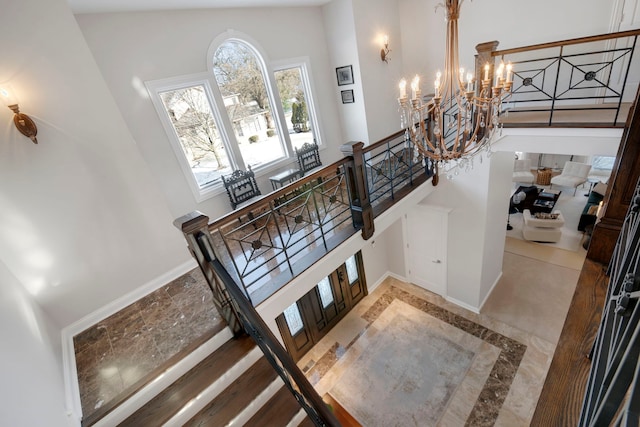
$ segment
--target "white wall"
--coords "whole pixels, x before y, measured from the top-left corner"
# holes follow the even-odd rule
[[[187,260],[189,256],[179,232],[171,224],[173,219],[110,94],[66,2],[62,0],[26,0],[18,2],[5,2],[0,15],[2,64],[0,68],[0,86],[7,83],[14,87],[22,111],[32,116],[39,128],[38,145],[18,133],[13,125],[11,110],[0,107],[0,182],[4,183],[0,191],[0,258],[8,269],[60,327],[65,326]]]
[[[301,57],[309,57],[319,119],[327,149],[321,152],[323,163],[328,164],[341,157],[339,147],[344,141],[336,108],[338,95],[335,72],[327,51],[322,11],[319,7],[305,8],[196,10],[76,15],[78,22],[106,81],[142,153],[166,199],[173,218],[198,209],[213,219],[232,211],[225,193],[197,204],[181,170],[143,84],[147,81],[208,71],[207,54],[211,42],[219,35],[231,29],[247,35],[258,43],[267,63]],[[271,188],[267,175],[259,178],[259,185],[264,192]]]
[[[2,344],[0,355],[0,374],[2,378],[2,410],[0,410],[0,426],[37,426],[60,427],[72,425],[66,415],[64,396],[64,388],[60,368],[60,361],[55,355],[54,346],[59,347],[59,333],[48,329],[52,322],[32,300],[16,278],[12,275],[5,264],[0,261],[0,325],[0,340]]]
[[[616,156],[618,147],[622,136],[623,129],[598,129],[578,128],[572,129],[558,128],[536,129],[535,133],[528,129],[504,128],[502,137],[491,146],[497,151],[521,151],[531,153],[566,154],[589,156],[595,155]],[[531,162],[533,166],[537,166],[537,158]]]
[[[398,0],[353,0],[354,20],[360,64],[363,95],[366,108],[366,119],[368,139],[371,144],[400,130],[400,122],[397,99],[399,95],[398,84],[402,78],[403,56],[401,45],[401,36],[399,15]],[[389,36],[391,53],[387,64],[380,59],[382,37],[385,33]]]
[[[486,206],[487,213],[484,226],[485,235],[484,239],[483,258],[479,296],[480,308],[484,302],[502,274],[502,267],[509,202],[513,183],[512,179],[515,155],[510,152],[496,152],[491,155]]]
[[[467,172],[462,171],[451,180],[445,178],[445,174],[441,173],[441,179],[435,191],[421,203],[427,205],[443,206],[452,209],[449,218],[448,242],[447,297],[457,303],[471,309],[478,310],[482,301],[481,291],[486,283],[497,279],[496,271],[501,271],[503,242],[501,243],[496,239],[504,240],[505,230],[496,236],[487,236],[486,226],[490,213],[495,215],[494,220],[506,225],[508,200],[508,191],[502,202],[498,201],[497,206],[489,207],[489,200],[493,200],[494,189],[490,189],[490,162],[485,158],[481,164],[477,157],[474,162],[474,169]],[[489,257],[484,252],[488,249],[500,252],[494,257]],[[487,238],[491,239],[485,244]]]
[[[498,49],[503,49],[572,38],[599,34],[608,32],[613,9],[613,2],[597,0],[542,0],[534,2],[526,0],[484,0],[463,2],[459,23],[460,63],[464,68],[474,67],[475,46],[480,43],[496,40],[500,42]],[[433,93],[432,87],[424,86],[433,82],[437,69],[443,67],[444,59],[444,46],[446,29],[444,9],[433,10],[440,0],[399,0],[402,35],[402,45],[405,75],[411,76],[417,73],[421,75],[423,83],[422,87],[423,93]]]
[[[334,95],[335,105],[340,117],[343,130],[343,137],[345,141],[360,141],[366,144],[371,142],[367,133],[367,122],[365,100],[363,93],[363,80],[362,75],[365,71],[361,66],[358,51],[358,42],[354,26],[354,15],[353,0],[334,0],[322,7],[323,19],[325,31],[325,40],[329,48],[330,60],[327,66],[331,67],[334,73],[332,87],[327,87],[328,92]],[[337,82],[335,74],[335,68],[352,64],[354,77],[354,85],[337,86]],[[354,103],[341,104],[341,90],[350,90],[354,90]]]

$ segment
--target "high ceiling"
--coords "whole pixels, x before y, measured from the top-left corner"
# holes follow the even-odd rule
[[[322,5],[330,2],[330,0],[68,0],[70,6],[74,14],[85,13],[94,13],[128,11],[163,10],[176,9],[219,8],[262,7],[281,7],[314,6]]]

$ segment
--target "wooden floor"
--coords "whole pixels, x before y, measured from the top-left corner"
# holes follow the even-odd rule
[[[591,363],[588,356],[597,332],[608,285],[608,278],[605,274],[606,266],[587,259],[584,264],[564,326],[532,421],[530,426],[574,426],[578,424],[581,407]]]

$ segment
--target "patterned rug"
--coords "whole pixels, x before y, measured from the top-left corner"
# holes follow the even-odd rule
[[[370,427],[381,426],[421,426],[436,425],[444,412],[450,399],[468,371],[474,357],[474,353],[451,341],[439,331],[428,329],[403,315],[397,315],[359,358],[357,362],[340,379],[330,392],[333,398],[344,406],[364,426]]]

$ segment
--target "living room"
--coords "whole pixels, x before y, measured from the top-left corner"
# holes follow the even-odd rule
[[[602,211],[601,204],[607,189],[607,185],[615,159],[613,155],[585,155],[522,152],[515,152],[512,197],[510,201],[507,237],[542,243],[551,246],[586,254],[591,232]]]

